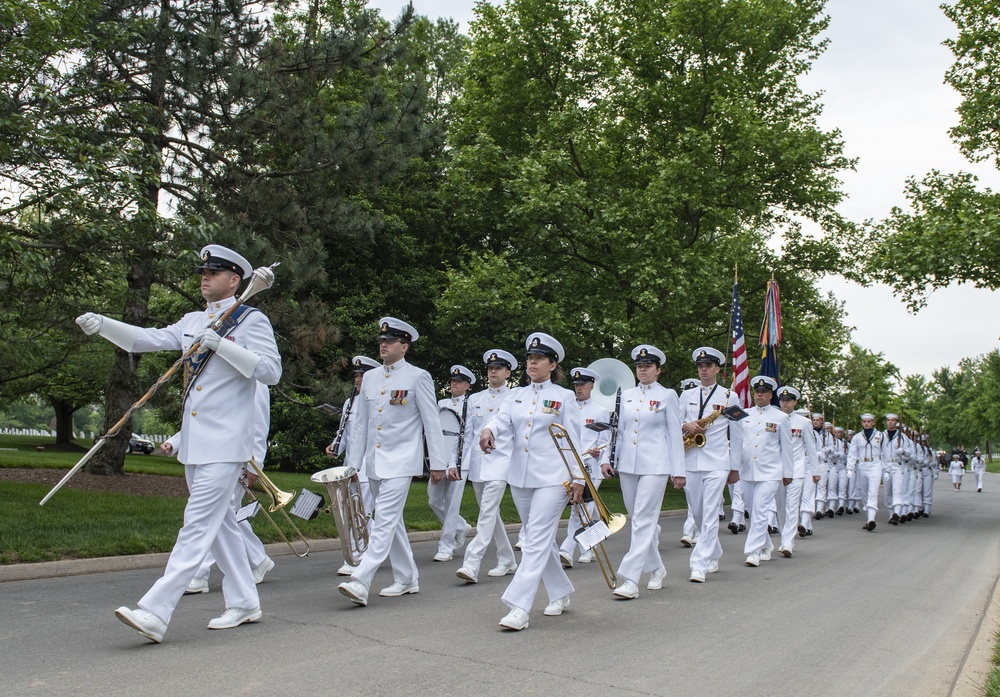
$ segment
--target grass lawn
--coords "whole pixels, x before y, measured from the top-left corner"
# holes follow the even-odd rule
[[[983,691],[984,697],[1000,697],[1000,631],[993,636],[997,642],[994,647],[992,658],[993,668],[986,680]]]
[[[64,487],[43,508],[37,504],[50,488],[44,485],[0,481],[0,495],[9,507],[6,515],[0,518],[0,564],[170,551],[181,523],[185,499],[178,497],[146,496],[85,492]],[[0,448],[18,448],[14,451],[0,449],[0,467],[70,469],[79,459],[83,452],[36,451],[36,445],[52,446],[52,438],[0,436]],[[411,487],[403,517],[409,530],[438,530],[441,525],[427,505],[427,480],[415,479]],[[125,472],[182,477],[184,468],[175,459],[158,456],[127,455]],[[310,481],[308,474],[266,471],[267,475],[282,490],[306,488],[325,496],[325,488]],[[322,514],[311,522],[293,518],[308,539],[337,537],[333,517]],[[625,512],[618,480],[612,479],[601,484],[600,495],[611,512]],[[473,524],[479,514],[471,487],[466,487],[461,512]],[[259,516],[252,525],[263,542],[280,541],[268,522]],[[668,487],[663,506],[664,510],[686,507],[683,492]],[[506,523],[518,522],[518,517],[508,490],[501,505],[501,515]],[[291,533],[280,513],[274,518],[290,537]],[[85,449],[90,444],[80,441]]]

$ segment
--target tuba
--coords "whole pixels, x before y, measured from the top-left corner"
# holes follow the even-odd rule
[[[578,539],[581,534],[589,532],[599,539],[589,547],[595,550],[595,556],[609,588],[613,590],[617,585],[617,578],[603,544],[603,540],[623,528],[627,523],[627,518],[624,514],[610,513],[601,499],[588,474],[567,430],[559,423],[549,425],[549,432],[569,472],[571,479],[575,477],[570,455],[582,473],[586,488],[591,492],[598,514],[598,520],[593,519],[586,505],[582,503],[575,504],[578,516],[585,525],[573,536],[583,545],[583,541]],[[570,491],[571,484],[569,480],[563,484]]]
[[[623,362],[612,358],[601,358],[586,367],[594,371],[601,377],[596,382],[591,398],[597,404],[610,412],[615,409],[616,395],[619,389],[623,391],[635,387],[636,382],[633,370]]]
[[[352,566],[357,566],[369,543],[368,515],[365,510],[360,488],[356,478],[357,470],[347,465],[323,470],[312,475],[310,479],[325,486],[330,497],[330,505],[323,511],[333,517],[342,546],[342,550],[345,561]]]

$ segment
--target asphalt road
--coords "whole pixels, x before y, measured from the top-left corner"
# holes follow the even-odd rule
[[[875,533],[864,532],[858,515],[817,522],[815,536],[798,541],[794,559],[775,558],[756,569],[743,567],[743,537],[723,532],[724,555],[719,572],[702,585],[688,582],[687,552],[678,545],[683,517],[664,516],[661,548],[669,572],[661,592],[641,590],[638,600],[613,600],[595,563],[569,571],[577,589],[563,617],[543,617],[545,593],[540,591],[528,630],[508,633],[496,625],[506,610],[498,600],[509,579],[484,578],[478,585],[466,585],[453,575],[460,562],[432,563],[433,542],[413,544],[421,570],[419,595],[379,599],[374,592],[392,581],[387,570],[377,574],[368,608],[355,607],[336,591],[339,552],[320,552],[302,560],[283,555],[261,586],[263,621],[228,631],[207,631],[206,623],[224,610],[218,571],[213,575],[210,594],[182,598],[163,644],[152,644],[114,618],[115,606],[135,603],[159,574],[158,570],[136,570],[0,583],[0,695],[322,695],[743,695],[949,695],[1000,575],[1000,538],[997,534],[1000,475],[987,475],[987,493],[977,494],[966,476],[966,488],[955,494],[944,475],[937,483],[932,518],[891,527],[881,511]],[[629,541],[625,530],[606,544],[612,560],[619,561]]]

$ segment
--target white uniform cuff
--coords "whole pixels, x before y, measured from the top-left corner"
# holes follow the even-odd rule
[[[102,323],[98,334],[127,352],[131,352],[135,345],[138,333],[138,329],[134,326],[115,320],[102,315]]]
[[[237,345],[235,342],[223,338],[215,352],[239,371],[244,377],[248,378],[252,377],[257,366],[261,359],[259,355]]]

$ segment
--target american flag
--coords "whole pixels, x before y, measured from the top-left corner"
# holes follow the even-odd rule
[[[732,391],[736,393],[742,407],[747,408],[751,406],[749,387],[749,375],[748,362],[744,339],[744,333],[743,322],[738,299],[738,283],[734,283],[732,298],[732,331],[733,353],[733,376]]]

